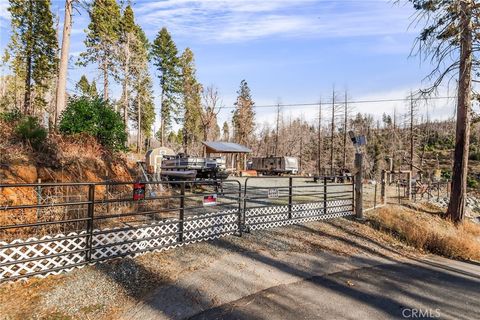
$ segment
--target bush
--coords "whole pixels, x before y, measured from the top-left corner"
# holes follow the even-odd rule
[[[122,118],[118,113],[114,111],[111,105],[107,102],[99,98],[77,97],[69,101],[67,108],[62,112],[59,130],[65,134],[73,134],[86,133],[96,137],[99,142],[104,146],[113,150],[125,150],[125,145],[127,140],[127,136]]]
[[[474,152],[470,153],[469,158],[469,160],[478,161],[480,161],[480,151],[476,152]]]
[[[472,188],[476,188],[474,189],[478,188],[479,184],[479,183],[475,178],[468,176],[467,179],[467,187]]]
[[[47,136],[47,130],[41,126],[36,117],[29,116],[22,119],[16,127],[15,132],[22,140],[30,144],[34,149],[38,150],[43,144]]]
[[[442,178],[447,180],[451,180],[452,176],[452,172],[448,170],[442,170],[441,175]]]
[[[19,109],[15,108],[14,109],[7,111],[1,112],[0,115],[0,120],[11,123],[11,122],[15,122],[19,120],[23,117],[23,115]]]

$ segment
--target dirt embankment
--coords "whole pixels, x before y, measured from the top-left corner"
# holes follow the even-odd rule
[[[0,142],[0,184],[34,183],[39,182],[45,183],[56,182],[60,183],[79,182],[99,182],[108,180],[119,181],[133,181],[136,174],[135,163],[128,160],[124,154],[110,152],[97,143],[93,137],[85,136],[67,137],[53,134],[49,136],[39,150],[35,150],[26,143],[19,141],[8,127],[0,125],[0,134],[2,138]],[[11,206],[23,204],[33,204],[38,202],[38,195],[35,187],[9,187],[0,189],[0,206]],[[10,210],[9,217],[0,218],[0,223],[11,222],[16,213]],[[28,210],[20,212],[23,217],[28,216]],[[56,188],[55,193],[62,193],[63,188]],[[97,190],[100,195],[104,193],[100,186]],[[28,218],[23,222],[29,222]],[[66,192],[71,192],[67,188]]]

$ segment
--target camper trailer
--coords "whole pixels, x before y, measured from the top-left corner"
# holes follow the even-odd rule
[[[252,158],[249,164],[249,169],[258,171],[257,173],[265,175],[271,175],[294,174],[298,174],[298,159],[295,157],[286,156],[280,157],[268,156],[270,157],[260,157]]]

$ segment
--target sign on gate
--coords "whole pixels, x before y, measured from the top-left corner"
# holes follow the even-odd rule
[[[203,205],[206,206],[215,206],[217,203],[217,194],[214,194],[210,195],[204,196],[203,201]]]
[[[268,198],[278,198],[279,196],[279,192],[277,188],[270,188],[268,191]]]
[[[145,184],[143,183],[134,183],[133,188],[133,200],[135,200],[136,201],[145,199]]]

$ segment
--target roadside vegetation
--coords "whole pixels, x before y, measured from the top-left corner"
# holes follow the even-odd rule
[[[443,218],[444,213],[434,206],[422,206],[411,208],[403,206],[391,205],[372,212],[367,215],[368,222],[375,228],[381,231],[394,236],[405,243],[422,251],[429,253],[437,254],[449,258],[464,260],[473,260],[480,261],[480,224],[467,220],[457,225],[450,221]]]

